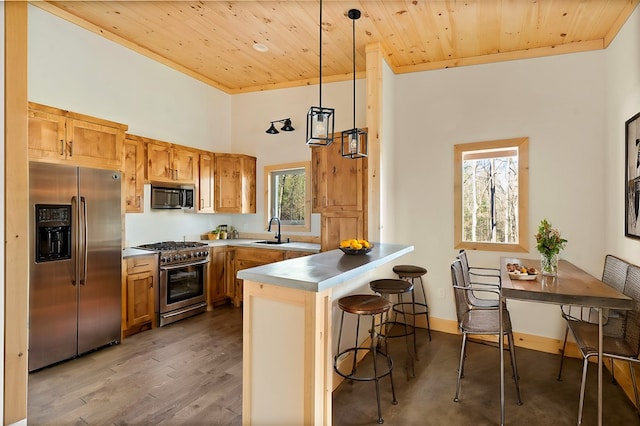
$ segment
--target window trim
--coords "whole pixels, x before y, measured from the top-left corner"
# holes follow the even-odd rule
[[[307,161],[266,166],[264,166],[264,208],[265,231],[268,227],[268,223],[271,218],[271,173],[294,169],[299,169],[304,168],[305,178],[305,219],[304,224],[298,225],[281,225],[281,231],[310,232],[311,228],[311,162]]]
[[[459,144],[454,145],[454,248],[458,249],[511,252],[529,252],[528,210],[529,200],[529,137],[518,138]],[[462,158],[463,152],[505,148],[518,146],[518,243],[469,242],[462,240]]]

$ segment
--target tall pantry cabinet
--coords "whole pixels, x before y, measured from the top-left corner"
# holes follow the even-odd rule
[[[317,146],[312,148],[312,213],[321,213],[321,252],[338,248],[340,240],[356,238],[367,239],[367,158],[351,159],[342,157],[340,136],[336,136],[333,143],[327,146]]]

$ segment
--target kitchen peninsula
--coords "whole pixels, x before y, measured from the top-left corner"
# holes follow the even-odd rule
[[[331,424],[333,380],[333,343],[335,331],[331,325],[339,316],[336,300],[348,294],[369,292],[368,281],[381,277],[384,265],[412,251],[412,245],[376,244],[371,252],[365,255],[347,255],[338,249],[298,258],[238,271],[238,278],[244,280],[243,325],[243,424]]]

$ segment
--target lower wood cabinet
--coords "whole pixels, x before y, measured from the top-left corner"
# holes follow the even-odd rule
[[[238,270],[246,269],[267,264],[304,256],[314,254],[313,252],[289,250],[266,249],[245,247],[236,247],[231,257],[232,271],[232,276],[233,290],[231,297],[233,303],[237,308],[241,305],[243,298],[243,280],[236,278]]]
[[[122,326],[123,336],[129,336],[138,332],[149,329],[155,326],[155,313],[154,309],[155,301],[155,287],[157,283],[157,254],[146,256],[138,256],[126,259],[126,273],[123,280],[123,311]]]
[[[234,260],[234,282],[235,286],[233,298],[232,297],[233,303],[236,307],[239,307],[242,301],[243,285],[243,280],[235,278],[237,275],[237,271],[280,261],[284,260],[284,251],[281,250],[239,247],[235,249]]]
[[[227,247],[211,247],[208,271],[208,290],[207,301],[209,309],[215,306],[225,302],[232,296],[232,292],[233,286],[229,286],[229,268],[232,267],[230,260],[233,252],[233,248]]]

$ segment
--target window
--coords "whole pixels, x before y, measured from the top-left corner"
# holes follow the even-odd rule
[[[528,247],[528,138],[511,139],[454,145],[454,166],[455,170],[454,183],[455,248],[475,249],[493,251],[507,251],[528,252]]]
[[[280,165],[266,166],[264,170],[265,194],[265,221],[267,226],[271,217],[279,217],[282,230],[295,231],[311,231],[311,218],[310,203],[311,198],[310,169],[310,162],[302,162]]]

